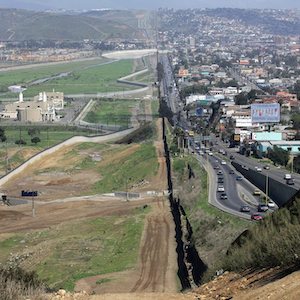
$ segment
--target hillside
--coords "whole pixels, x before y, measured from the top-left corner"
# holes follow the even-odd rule
[[[133,12],[127,11],[119,11],[92,12],[79,15],[69,14],[60,14],[13,9],[0,9],[0,40],[7,40],[16,41],[33,39],[34,40],[77,40],[90,39],[103,40],[109,38],[138,38],[140,34],[137,28],[137,19]]]
[[[247,230],[237,238],[228,250],[227,254],[223,262],[223,269],[235,271],[243,271],[249,269],[254,269],[278,267],[294,269],[299,270],[300,264],[300,191],[287,206],[276,211],[254,226]]]

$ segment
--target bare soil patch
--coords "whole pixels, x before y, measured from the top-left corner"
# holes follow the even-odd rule
[[[179,289],[176,284],[177,256],[175,250],[176,247],[173,233],[175,231],[169,206],[166,199],[157,199],[151,204],[152,210],[146,217],[143,235],[141,240],[139,261],[137,267],[132,270],[90,277],[79,280],[76,285],[75,291],[85,290],[89,293],[101,294],[110,292],[119,293],[160,292],[175,292]],[[109,281],[101,283],[100,282],[108,278]]]
[[[133,209],[142,205],[148,204],[155,200],[147,199],[143,200],[126,202],[118,199],[114,200],[101,201],[101,197],[99,197],[99,202],[95,201],[60,202],[58,203],[36,203],[35,207],[36,209],[36,217],[32,218],[32,211],[31,204],[10,207],[4,206],[0,206],[0,237],[2,233],[9,233],[22,231],[26,231],[34,229],[50,228],[51,226],[76,219],[115,215],[120,216],[129,212]]]

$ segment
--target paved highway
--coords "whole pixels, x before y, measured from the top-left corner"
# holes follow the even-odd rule
[[[211,156],[204,153],[204,156],[197,154],[197,158],[200,163],[205,166],[207,171],[208,171],[210,183],[210,196],[209,202],[213,205],[219,208],[224,211],[246,219],[250,219],[250,215],[257,212],[257,206],[259,203],[259,198],[252,195],[255,188],[252,184],[245,179],[238,181],[236,180],[236,176],[240,175],[231,165],[227,164],[221,164],[221,159],[215,155]],[[226,199],[220,199],[221,192],[217,192],[217,188],[219,185],[223,185],[228,198]],[[242,208],[240,207],[246,205],[250,207],[250,213],[244,213],[239,210]],[[218,183],[218,178],[223,177],[224,183]],[[220,170],[222,172],[222,176],[217,174]],[[234,170],[234,174],[229,173],[230,170]],[[244,197],[241,197],[243,193]]]
[[[291,172],[285,169],[278,168],[272,165],[267,165],[271,168],[268,170],[263,169],[264,165],[266,164],[262,163],[257,159],[256,159],[239,154],[237,149],[235,148],[228,148],[226,144],[220,141],[218,141],[218,145],[213,146],[218,149],[224,149],[230,156],[230,154],[234,155],[235,159],[236,162],[247,167],[253,169],[254,171],[256,166],[262,168],[262,174],[267,175],[272,178],[282,183],[286,184],[286,180],[284,178],[285,174],[290,173],[292,173]],[[300,187],[300,174],[294,173],[293,172],[292,176],[294,179],[295,185],[291,187],[299,191]]]

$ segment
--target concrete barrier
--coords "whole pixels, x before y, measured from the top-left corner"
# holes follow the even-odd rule
[[[268,179],[268,196],[276,203],[278,207],[283,207],[297,192],[297,190],[270,177]],[[266,177],[265,175],[250,168],[246,169],[236,162],[232,162],[232,165],[247,179],[259,189],[266,193]]]

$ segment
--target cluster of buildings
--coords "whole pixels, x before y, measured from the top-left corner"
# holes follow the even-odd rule
[[[87,58],[91,57],[96,56],[96,51],[78,51],[78,49],[60,49],[50,48],[29,50],[21,48],[6,48],[5,43],[1,43],[0,46],[0,62],[10,62],[25,63],[32,62],[36,63],[41,62],[55,62],[68,61],[78,59]]]
[[[64,109],[64,94],[61,92],[41,92],[30,101],[23,101],[23,93],[21,90],[19,93],[19,100],[15,102],[11,103],[5,105],[4,110],[0,112],[0,118],[7,120],[16,120],[22,122],[33,122],[31,123],[40,122],[53,122],[59,119],[57,112]]]
[[[258,156],[264,156],[269,149],[275,146],[287,150],[293,155],[300,155],[300,149],[299,132],[293,127],[292,116],[300,113],[300,32],[294,29],[300,26],[300,16],[293,10],[254,10],[216,9],[193,9],[176,11],[166,9],[160,11],[161,23],[159,30],[159,40],[161,48],[170,50],[172,63],[181,90],[193,86],[202,87],[202,93],[189,95],[182,100],[193,124],[208,124],[208,120],[218,121],[212,125],[224,138],[230,140],[233,146],[238,145],[243,149],[252,145]],[[218,118],[212,115],[217,113],[211,108],[219,103]],[[264,115],[266,119],[258,119]],[[258,120],[254,115],[255,109]]]

